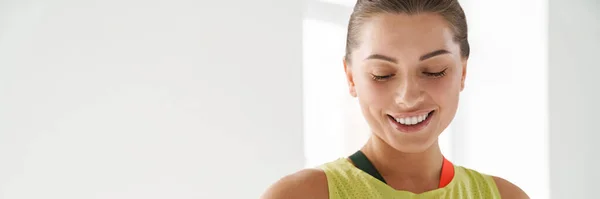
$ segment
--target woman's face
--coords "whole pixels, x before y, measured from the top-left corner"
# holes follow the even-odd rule
[[[436,142],[439,135],[449,124],[455,115],[459,99],[459,93],[463,89],[466,72],[466,58],[461,57],[459,44],[454,41],[452,29],[441,15],[424,13],[419,15],[391,14],[381,14],[372,17],[362,24],[357,40],[359,44],[353,51],[348,63],[344,63],[351,94],[358,99],[363,114],[372,130],[373,134],[397,150],[410,153],[421,152],[427,149]]]

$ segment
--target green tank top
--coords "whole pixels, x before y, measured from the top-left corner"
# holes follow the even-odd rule
[[[328,181],[329,199],[367,198],[370,199],[407,199],[446,198],[459,199],[463,198],[476,199],[482,198],[489,199],[500,199],[500,195],[492,177],[488,175],[482,174],[476,171],[459,166],[454,165],[454,177],[447,186],[437,189],[418,194],[407,191],[396,190],[372,176],[357,168],[345,158],[341,158],[318,167],[325,172]]]

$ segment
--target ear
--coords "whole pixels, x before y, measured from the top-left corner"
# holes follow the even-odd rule
[[[354,81],[352,73],[352,70],[347,61],[346,57],[344,57],[343,62],[345,72],[347,81],[349,88],[349,92],[352,97],[357,97]]]
[[[462,66],[461,83],[461,91],[463,91],[465,86],[465,81],[467,73],[467,60],[466,58],[462,60]]]

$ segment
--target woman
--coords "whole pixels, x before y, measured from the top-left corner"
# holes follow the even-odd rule
[[[455,166],[443,157],[438,144],[438,137],[455,116],[461,91],[464,87],[470,48],[467,37],[467,26],[464,13],[457,0],[358,0],[350,19],[344,65],[350,94],[358,99],[363,114],[372,132],[370,139],[361,149],[351,156],[327,163],[316,169],[306,169],[285,177],[276,183],[262,196],[266,199],[321,198],[325,199],[352,198],[517,198],[529,198],[520,188],[501,178],[484,174],[459,166]]]

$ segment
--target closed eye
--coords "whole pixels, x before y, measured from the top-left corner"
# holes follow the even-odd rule
[[[371,74],[373,80],[378,81],[383,81],[388,79],[396,75],[394,74],[386,75],[382,76]]]
[[[437,78],[445,76],[447,74],[446,72],[448,68],[445,69],[439,72],[423,72],[424,75],[431,77]]]

